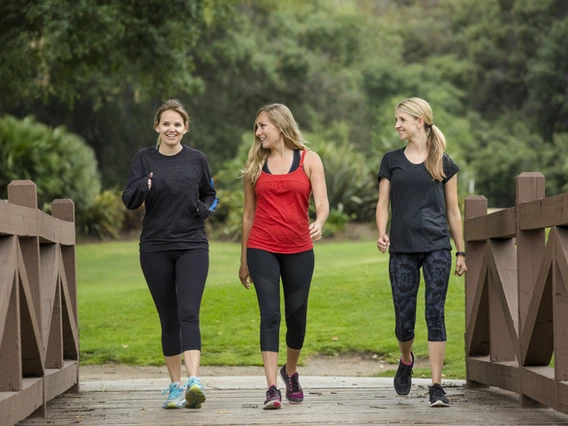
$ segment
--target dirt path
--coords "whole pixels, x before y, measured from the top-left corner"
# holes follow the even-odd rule
[[[319,376],[335,376],[368,377],[375,376],[379,373],[389,370],[394,370],[398,366],[386,362],[373,355],[355,355],[329,356],[317,356],[311,357],[306,361],[306,365],[300,367],[299,371],[302,375]],[[167,376],[166,366],[156,366],[144,367],[115,364],[106,364],[104,365],[89,365],[80,367],[80,382],[93,381],[120,380],[130,379],[157,378]],[[201,366],[200,371],[200,376],[263,376],[263,367],[223,366]],[[428,360],[416,360],[416,367],[428,367]]]

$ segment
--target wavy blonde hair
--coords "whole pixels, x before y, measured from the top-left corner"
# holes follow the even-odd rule
[[[170,99],[163,103],[157,111],[154,118],[154,129],[158,126],[160,122],[162,114],[166,111],[171,110],[179,113],[182,117],[185,126],[189,126],[189,116],[185,109],[183,105],[179,100],[175,99]],[[158,147],[162,143],[161,136],[158,136],[157,143]]]
[[[433,124],[433,112],[428,102],[420,98],[414,97],[401,101],[396,108],[410,115],[415,118],[422,118],[424,122],[427,139],[428,155],[425,162],[425,166],[430,175],[437,181],[442,181],[446,176],[443,170],[443,157],[446,146],[446,141],[445,137],[438,127]]]
[[[270,149],[263,148],[259,138],[255,135],[258,127],[256,120],[261,112],[266,112],[271,123],[275,125],[280,131],[284,139],[285,146],[294,150],[310,150],[306,145],[306,142],[289,108],[282,104],[276,103],[272,103],[266,105],[259,109],[256,115],[253,132],[254,136],[254,141],[249,151],[247,160],[242,171],[242,177],[246,183],[254,187],[262,172],[263,165],[270,153]]]

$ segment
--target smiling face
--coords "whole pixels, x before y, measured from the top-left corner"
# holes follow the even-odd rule
[[[411,139],[415,136],[421,131],[423,132],[423,118],[416,118],[405,112],[399,109],[395,109],[395,128],[399,134],[400,140],[407,140]]]
[[[257,139],[261,144],[264,149],[271,149],[273,148],[283,141],[283,137],[281,131],[273,124],[268,115],[266,111],[261,111],[257,117],[255,125],[255,135]]]
[[[166,110],[161,114],[159,123],[154,127],[159,134],[162,143],[169,148],[173,148],[180,144],[183,136],[188,130],[188,123],[185,123],[181,114],[173,110]]]

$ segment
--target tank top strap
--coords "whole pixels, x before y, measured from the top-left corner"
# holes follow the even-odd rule
[[[299,166],[301,168],[303,168],[305,156],[307,152],[307,151],[305,148],[303,151],[302,149],[301,156]]]

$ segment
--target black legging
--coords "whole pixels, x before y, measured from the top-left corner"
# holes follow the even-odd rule
[[[201,350],[201,338],[199,324],[199,311],[209,267],[209,253],[207,249],[195,249],[193,250],[172,250],[140,253],[140,261],[142,270],[159,315],[162,331],[162,347],[164,356],[173,356],[178,355],[187,350]]]
[[[285,310],[285,316],[287,328],[286,339],[287,346],[292,349],[301,349],[305,338],[307,313],[308,297],[315,262],[313,250],[294,254],[277,254],[258,249],[248,249],[247,250],[247,261],[250,275],[256,290],[260,311],[261,320],[260,329],[260,345],[262,351],[279,352],[279,332],[281,316],[280,311],[280,278],[282,278],[282,286],[284,294]]]
[[[446,335],[444,309],[452,263],[451,252],[447,250],[440,250],[428,253],[391,253],[389,263],[389,269],[395,312],[396,324],[395,333],[398,340],[404,342],[413,340],[416,317],[417,294],[420,282],[420,267],[423,269],[425,284],[425,314],[428,332],[428,341],[437,342],[446,341]]]

